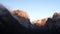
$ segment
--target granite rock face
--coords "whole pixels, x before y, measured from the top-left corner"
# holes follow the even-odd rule
[[[26,32],[30,32],[27,30],[29,29],[25,27],[21,24],[20,23],[17,19],[14,19],[16,18],[12,16],[15,16],[11,14],[7,8],[6,8],[2,5],[0,5],[0,30],[1,34],[2,32],[7,34],[11,34],[9,33],[14,34],[18,34]],[[22,18],[21,16],[20,18]]]

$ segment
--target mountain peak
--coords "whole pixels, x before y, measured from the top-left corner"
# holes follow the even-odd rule
[[[13,14],[17,14],[17,15],[22,17],[26,19],[27,17],[28,19],[28,15],[25,11],[17,9],[18,10],[13,10]]]

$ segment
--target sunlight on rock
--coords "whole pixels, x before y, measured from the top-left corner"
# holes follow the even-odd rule
[[[34,24],[41,26],[45,24],[47,23],[45,22],[49,19],[47,18],[41,18],[43,19],[33,20],[32,19],[31,23]]]
[[[60,12],[55,12],[53,15],[53,17],[60,16]]]
[[[44,19],[37,20],[37,25],[43,25],[47,23],[45,22],[49,19],[47,18],[42,18]]]
[[[18,15],[26,19],[27,17],[28,19],[28,15],[25,11],[21,10],[13,10],[13,13]]]
[[[31,24],[36,24],[37,20],[30,20]]]

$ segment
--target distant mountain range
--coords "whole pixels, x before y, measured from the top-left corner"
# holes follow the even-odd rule
[[[52,18],[56,16],[60,16],[60,12],[55,12],[52,17],[48,17],[40,19],[30,21],[31,23],[32,24],[43,25],[45,24],[48,19],[48,18]],[[22,10],[16,9],[18,10],[13,10],[13,12],[12,10],[13,14],[17,14],[18,16],[22,16],[24,18],[28,18],[28,14]]]

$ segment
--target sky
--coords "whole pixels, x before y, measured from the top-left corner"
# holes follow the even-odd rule
[[[60,0],[0,0],[0,4],[1,3],[7,7],[11,9],[20,9],[25,10],[28,14],[30,19],[33,20],[39,19],[47,17],[51,17],[52,16],[54,12],[60,12]]]

